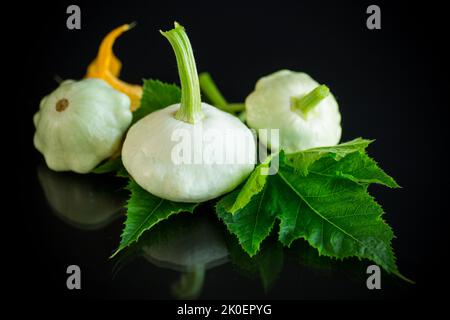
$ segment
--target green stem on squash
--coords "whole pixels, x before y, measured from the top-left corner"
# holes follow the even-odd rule
[[[305,116],[320,103],[324,99],[329,96],[330,92],[329,88],[324,85],[320,85],[314,89],[307,94],[300,97],[291,97],[292,108],[301,111]]]
[[[245,104],[241,103],[228,103],[219,90],[216,85],[209,73],[204,72],[199,75],[199,79],[200,85],[201,90],[213,105],[222,110],[229,113],[234,114],[241,111],[245,109]]]
[[[228,103],[218,89],[216,85],[208,72],[204,72],[199,75],[199,79],[200,87],[202,91],[210,101],[213,105],[221,109],[226,108],[226,107]]]
[[[235,113],[243,111],[245,108],[245,104],[243,103],[229,103],[224,110],[230,113]]]
[[[174,51],[176,57],[182,92],[181,95],[181,105],[175,116],[176,119],[192,124],[196,123],[204,117],[202,110],[201,98],[199,82],[195,61],[191,45],[183,26],[175,22],[175,27],[167,32],[160,31],[163,36],[169,41]]]

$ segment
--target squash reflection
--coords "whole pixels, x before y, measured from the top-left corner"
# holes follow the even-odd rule
[[[74,227],[85,230],[96,230],[104,227],[120,216],[126,197],[126,193],[123,193],[120,179],[105,175],[83,175],[70,172],[56,172],[51,170],[43,164],[40,164],[37,169],[38,179],[48,203],[55,215],[66,223]]]
[[[180,272],[179,280],[172,284],[171,291],[173,296],[178,299],[195,299],[200,295],[203,287],[205,274],[207,270],[228,262],[228,249],[220,225],[209,213],[200,211],[193,214],[187,213],[179,214],[164,221],[142,235],[138,242],[126,250],[118,259],[119,268],[136,256],[142,256],[149,262],[155,266]]]

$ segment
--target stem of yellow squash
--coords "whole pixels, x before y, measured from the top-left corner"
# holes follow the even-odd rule
[[[85,78],[99,78],[107,82],[115,89],[127,95],[131,101],[131,110],[134,111],[139,107],[142,94],[142,87],[138,85],[132,85],[120,80],[118,77],[121,69],[121,61],[113,54],[113,46],[116,39],[124,32],[131,29],[136,24],[125,24],[109,32],[103,40],[99,48],[98,54],[97,56],[88,67]]]

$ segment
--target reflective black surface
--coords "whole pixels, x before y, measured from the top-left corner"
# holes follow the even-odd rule
[[[45,242],[45,256],[52,258],[44,262],[52,271],[52,278],[48,280],[55,293],[103,298],[195,299],[199,298],[216,299],[236,299],[359,298],[379,298],[394,294],[408,295],[415,287],[384,274],[382,282],[383,290],[379,292],[367,290],[366,283],[368,261],[349,260],[339,261],[320,256],[305,241],[297,241],[288,249],[281,246],[276,240],[276,229],[263,244],[259,254],[251,258],[242,250],[235,237],[228,233],[221,222],[216,218],[210,203],[205,203],[193,214],[187,213],[173,216],[144,234],[139,241],[113,259],[108,258],[117,247],[124,217],[122,208],[128,193],[123,190],[124,180],[110,175],[84,175],[54,172],[41,163],[35,172],[40,185],[38,196],[42,206],[38,217],[46,227]],[[67,276],[65,269],[72,264],[79,265],[82,271],[82,290],[76,293],[63,290]]]
[[[20,86],[20,108],[15,108],[21,126],[10,131],[8,137],[20,131],[20,165],[11,165],[11,155],[4,156],[19,182],[19,207],[10,211],[16,227],[6,239],[14,243],[15,256],[9,259],[17,276],[13,277],[17,296],[39,298],[123,298],[160,299],[182,297],[209,299],[232,299],[397,298],[438,297],[439,293],[434,289],[445,285],[447,270],[442,263],[448,256],[446,193],[445,122],[444,112],[448,107],[448,79],[444,71],[448,57],[440,47],[445,27],[439,13],[444,12],[439,5],[390,4],[382,3],[382,30],[370,32],[365,25],[367,3],[338,2],[318,3],[296,1],[291,3],[193,5],[155,4],[147,1],[107,2],[80,2],[83,18],[81,31],[68,31],[65,26],[67,2],[55,3],[40,2],[16,10],[24,15],[21,21],[25,32],[14,37],[12,44],[24,70],[19,72],[26,85]],[[216,255],[207,264],[184,266],[179,262],[145,249],[144,241],[128,251],[133,256],[108,259],[118,244],[125,214],[120,208],[127,195],[122,190],[125,181],[109,176],[60,174],[49,171],[32,143],[33,129],[32,118],[42,97],[56,87],[55,75],[65,78],[82,78],[87,64],[94,58],[100,39],[113,27],[136,20],[139,25],[118,40],[115,51],[123,63],[123,79],[138,84],[142,78],[156,78],[170,82],[178,82],[175,63],[171,49],[157,31],[171,26],[174,19],[186,26],[193,44],[199,71],[209,71],[229,101],[242,101],[259,77],[283,68],[305,71],[331,88],[339,102],[343,118],[343,141],[360,136],[378,139],[368,151],[403,188],[396,191],[375,187],[370,190],[386,211],[386,218],[398,237],[393,241],[400,271],[418,283],[411,285],[383,274],[381,290],[367,290],[365,282],[367,261],[348,260],[341,262],[319,257],[301,241],[289,249],[281,249],[270,240],[264,243],[265,257],[251,261],[242,256],[207,204],[193,215],[176,216],[163,223],[149,242],[179,259],[189,260],[184,244],[200,240],[199,251],[209,252],[206,244],[217,245]],[[66,287],[66,267],[72,264],[80,265],[82,272],[82,291],[69,291]],[[176,231],[196,224],[214,230],[214,241],[208,240],[206,231]],[[275,274],[280,270],[278,277],[261,277],[261,274]],[[229,254],[222,259],[224,247]],[[275,269],[267,272],[266,264]]]

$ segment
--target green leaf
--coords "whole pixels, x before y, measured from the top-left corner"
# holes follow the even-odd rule
[[[331,176],[339,176],[364,185],[371,184],[371,183],[380,184],[392,188],[398,188],[399,186],[394,179],[385,173],[377,164],[374,160],[364,153],[351,153],[337,162],[331,157],[326,157],[312,164],[309,170],[310,172],[322,175]]]
[[[164,83],[158,80],[144,80],[143,88],[143,92],[141,100],[140,106],[133,114],[133,118],[132,123],[136,122],[147,115],[153,112],[166,107],[180,102],[181,96],[181,90],[177,85]]]
[[[303,175],[307,175],[309,167],[318,160],[324,157],[330,157],[337,161],[343,158],[349,154],[357,152],[364,152],[368,145],[374,141],[360,138],[357,138],[353,140],[348,142],[342,143],[338,145],[329,147],[323,147],[313,148],[306,150],[294,153],[286,154],[285,159],[286,163],[295,168],[299,173]]]
[[[304,238],[323,255],[339,258],[353,257],[366,258],[375,262],[387,271],[405,279],[398,271],[391,245],[391,241],[394,235],[391,229],[382,219],[383,210],[366,191],[363,186],[341,177],[322,176],[312,172],[306,177],[294,174],[286,168],[281,168],[276,183],[282,197],[284,202],[290,204],[291,208],[284,210],[280,216],[280,241],[287,246],[295,239]],[[297,208],[292,208],[295,203]]]
[[[117,170],[116,175],[117,177],[126,178],[130,178],[130,176],[124,166],[123,165]]]
[[[238,189],[224,197],[216,204],[216,211],[220,219],[224,221],[229,231],[237,236],[241,245],[246,252],[251,256],[255,255],[259,248],[261,243],[269,234],[275,222],[275,211],[276,207],[272,195],[272,189],[265,187],[261,192],[251,198],[251,201],[243,208],[232,214],[229,211],[235,202],[240,190]]]
[[[102,163],[91,171],[92,173],[99,174],[103,174],[112,172],[116,172],[123,168],[123,163],[122,165],[121,157],[119,157],[112,159],[108,159],[108,160]]]
[[[130,177],[122,162],[121,157],[116,157],[118,158],[110,159],[108,160],[92,170],[91,172],[97,174],[102,174],[114,172],[117,177],[124,178],[128,178]]]
[[[375,262],[389,272],[409,281],[399,273],[391,245],[394,235],[391,229],[382,218],[383,210],[367,192],[367,186],[373,183],[381,184],[390,187],[398,187],[397,183],[383,171],[376,164],[364,151],[370,140],[357,139],[351,142],[328,148],[317,148],[293,154],[280,153],[280,166],[277,175],[265,177],[263,189],[260,183],[251,183],[259,179],[255,176],[247,182],[254,186],[241,196],[241,202],[236,200],[245,189],[236,191],[222,199],[217,206],[217,213],[227,226],[231,233],[235,234],[244,250],[251,256],[256,254],[262,241],[267,237],[276,220],[280,221],[279,241],[288,247],[296,239],[303,238],[322,255],[340,259],[351,257],[365,258]],[[233,206],[239,208],[234,215],[229,212]]]
[[[247,275],[251,276],[258,273],[258,269],[256,263],[255,265],[254,257],[250,257],[246,251],[244,251],[238,240],[236,236],[230,233],[226,233],[225,236],[227,247],[232,264],[238,267],[239,270],[243,272]]]
[[[256,168],[252,173],[237,196],[233,204],[229,210],[229,212],[233,214],[244,207],[249,203],[253,196],[261,192],[265,185],[268,175],[268,170],[272,159],[274,155],[271,155],[266,158],[266,160],[256,167]]]
[[[122,233],[119,247],[113,255],[114,256],[123,249],[139,239],[143,232],[151,228],[161,221],[166,219],[172,215],[182,212],[193,212],[194,208],[199,204],[195,203],[182,203],[174,202],[156,197],[140,187],[134,180],[130,179],[127,188],[132,193],[126,205],[127,211],[127,218],[125,222],[125,227]]]

